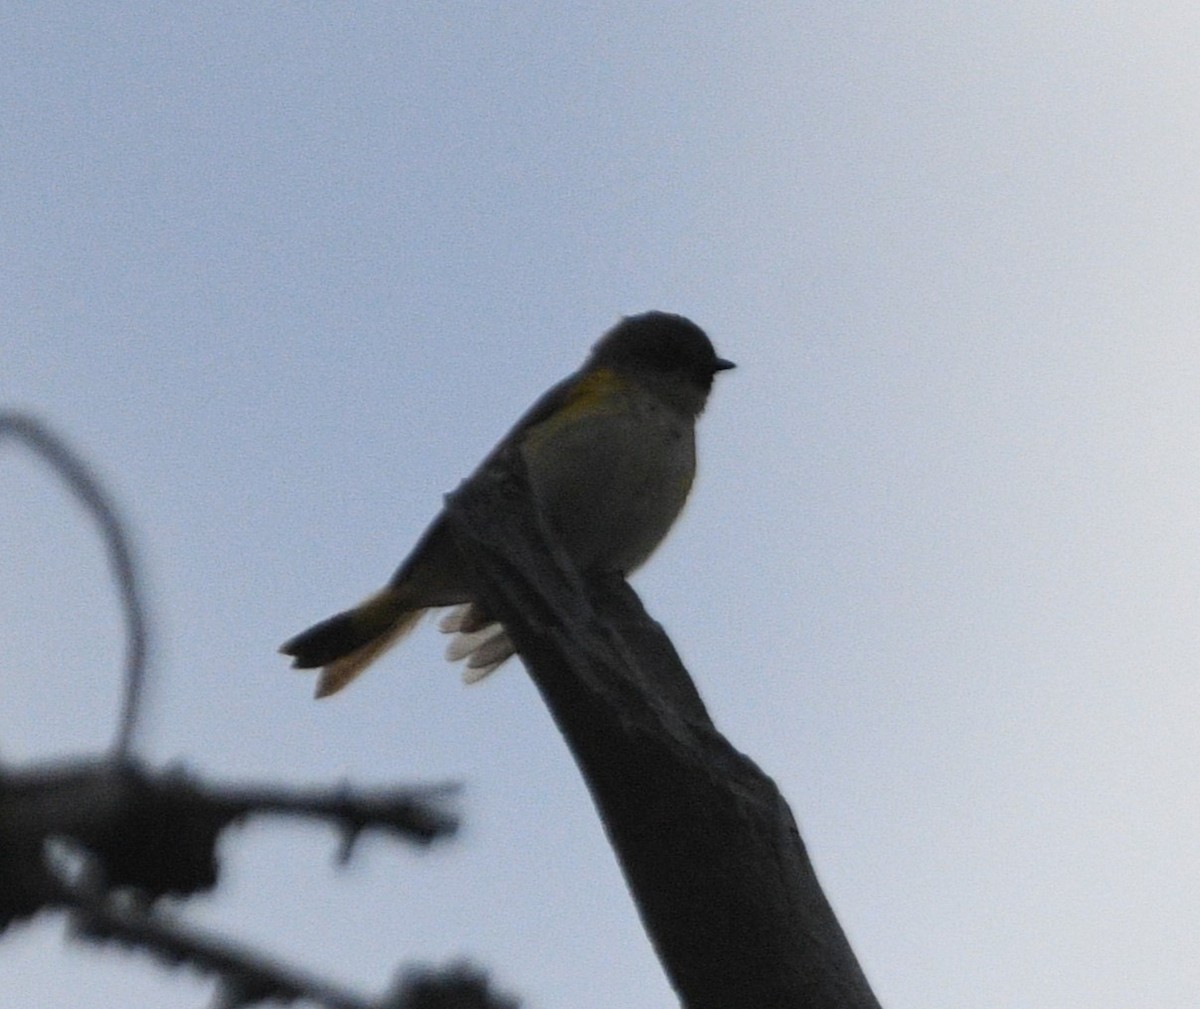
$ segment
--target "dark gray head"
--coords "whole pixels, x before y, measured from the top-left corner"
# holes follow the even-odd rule
[[[589,367],[607,367],[630,373],[661,391],[666,387],[674,387],[685,393],[686,399],[678,405],[697,413],[702,407],[717,372],[734,368],[734,363],[717,356],[712,344],[702,329],[683,316],[653,311],[624,318],[601,338],[593,348]]]

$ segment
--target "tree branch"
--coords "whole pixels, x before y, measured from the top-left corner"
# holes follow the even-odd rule
[[[261,814],[298,816],[333,823],[343,834],[342,860],[348,858],[353,841],[365,830],[380,830],[423,845],[454,834],[458,821],[442,807],[456,789],[449,785],[399,788],[361,792],[346,788],[300,791],[263,787],[208,786],[178,772],[151,773],[132,762],[70,761],[0,776],[0,929],[45,907],[71,910],[79,936],[94,941],[119,941],[172,964],[184,962],[219,979],[218,1005],[230,1009],[271,999],[289,1001],[304,997],[334,1009],[399,1009],[421,1005],[404,985],[381,1001],[365,998],[220,937],[207,935],[154,909],[157,899],[168,894],[186,897],[213,888],[218,880],[217,844],[224,829],[250,816]],[[511,1008],[514,1004],[488,995],[486,1001],[448,1000],[444,1006]],[[459,991],[461,978],[456,974],[446,991]],[[65,846],[67,857],[50,857]],[[443,990],[440,978],[431,990]]]
[[[58,474],[86,512],[96,521],[106,548],[113,580],[116,584],[124,615],[126,631],[126,653],[122,707],[113,752],[114,759],[127,760],[132,752],[147,675],[147,658],[149,651],[149,629],[139,586],[138,569],[129,538],[115,506],[92,469],[59,437],[34,417],[15,411],[0,411],[0,442],[7,436],[24,442]]]
[[[391,990],[378,999],[357,994],[302,970],[281,963],[263,953],[207,933],[131,902],[115,900],[112,896],[88,891],[85,887],[63,885],[61,902],[74,908],[76,933],[93,942],[109,941],[141,950],[171,965],[183,962],[218,979],[213,1009],[238,1009],[268,1001],[288,1004],[302,998],[331,1009],[517,1009],[516,1001],[492,991],[485,974],[463,964],[438,972],[421,969],[405,970]]]
[[[15,771],[0,765],[0,929],[48,908],[69,910],[78,936],[93,941],[119,941],[172,964],[185,963],[218,979],[218,1006],[230,1009],[269,1000],[309,999],[332,1009],[515,1009],[516,1002],[491,991],[485,974],[463,965],[444,971],[408,970],[382,999],[366,999],[226,939],[204,933],[163,913],[155,902],[167,894],[186,897],[215,887],[218,880],[217,842],[225,829],[249,816],[265,813],[307,817],[334,823],[343,836],[338,860],[346,862],[362,832],[377,829],[423,845],[455,833],[458,820],[444,807],[457,788],[451,784],[361,791],[347,787],[311,790],[208,785],[179,771],[150,771],[131,756],[146,678],[148,629],[130,537],[93,470],[41,422],[20,412],[0,410],[0,439],[17,438],[49,464],[99,526],[125,614],[126,638],[125,686],[116,741],[107,759],[66,761]]]
[[[132,762],[69,761],[24,771],[0,773],[0,932],[11,921],[57,903],[58,888],[43,855],[48,841],[59,838],[82,854],[104,889],[131,889],[147,904],[167,894],[185,896],[213,888],[218,878],[217,844],[224,829],[254,814],[297,815],[333,823],[343,834],[342,860],[361,831],[375,828],[423,845],[455,834],[458,820],[443,807],[456,786],[401,787],[364,793],[345,788],[301,791],[262,786],[242,788],[204,784],[177,771],[151,772]]]
[[[878,1004],[822,891],[788,807],[772,781],[717,731],[667,636],[645,613],[634,592],[618,577],[583,579],[541,529],[523,472],[512,457],[505,474],[478,474],[448,500],[449,525],[484,608],[504,623],[585,778],[649,934],[670,979],[688,1009],[803,1007],[810,1009],[878,1009]]]

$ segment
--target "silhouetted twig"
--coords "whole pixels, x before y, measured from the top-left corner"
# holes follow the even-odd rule
[[[334,824],[346,838],[357,838],[363,831],[380,830],[421,845],[454,835],[458,821],[443,807],[456,788],[448,785],[358,791],[348,788],[300,791],[258,786],[236,788],[207,785],[179,772],[153,773],[132,762],[76,761],[0,775],[0,932],[9,923],[48,907],[71,910],[78,935],[94,941],[114,940],[133,946],[169,963],[183,963],[219,977],[219,1005],[230,1009],[269,999],[289,1001],[303,996],[335,1009],[381,1009],[394,1003],[367,1000],[300,970],[282,966],[269,957],[186,925],[156,910],[156,900],[165,895],[187,896],[213,888],[218,880],[217,847],[223,830],[251,816],[267,814],[304,817]]]
[[[346,787],[307,791],[264,786],[238,787],[210,785],[177,771],[153,772],[133,763],[71,761],[7,774],[0,780],[0,839],[5,857],[0,857],[0,875],[9,886],[0,889],[0,925],[55,901],[41,854],[50,839],[64,840],[87,861],[91,875],[107,890],[129,889],[147,903],[166,895],[186,896],[213,888],[218,879],[217,845],[222,831],[250,816],[269,814],[304,817],[330,823],[350,840],[367,830],[380,830],[413,843],[425,844],[454,835],[458,820],[444,807],[456,790],[454,785],[396,787],[365,792]],[[10,894],[27,894],[23,909],[8,905]],[[16,852],[27,856],[14,863]]]
[[[213,1009],[238,1009],[267,1001],[287,1003],[304,998],[331,1009],[517,1009],[517,1002],[492,991],[485,974],[462,964],[443,971],[416,969],[405,971],[391,991],[377,999],[363,996],[246,946],[208,933],[131,902],[115,900],[109,895],[88,892],[86,886],[63,884],[63,901],[74,908],[76,934],[93,942],[109,941],[140,950],[171,965],[183,963],[218,979]]]
[[[305,997],[333,1009],[369,1009],[373,1002],[292,967],[284,966],[263,954],[220,937],[213,936],[131,901],[122,901],[105,892],[64,884],[60,893],[63,903],[73,908],[75,934],[92,942],[110,941],[142,951],[172,966],[184,963],[219,980],[214,1009],[234,1009],[270,1000],[287,1003]]]
[[[113,578],[119,591],[126,629],[126,651],[123,701],[113,751],[114,759],[125,760],[131,756],[146,681],[149,634],[146,615],[139,588],[138,569],[129,540],[116,508],[93,471],[64,441],[37,419],[20,411],[0,411],[0,441],[7,435],[25,443],[59,475],[82,506],[97,522],[103,538]]]
[[[303,790],[264,786],[226,786],[205,783],[178,770],[148,770],[132,757],[146,680],[148,630],[130,538],[94,472],[39,420],[15,411],[0,411],[0,434],[25,443],[59,475],[100,528],[124,611],[127,643],[122,708],[115,742],[106,759],[65,761],[22,770],[0,767],[0,930],[47,907],[69,910],[78,936],[94,941],[118,941],[173,964],[185,963],[218,979],[217,1007],[234,1009],[269,1000],[290,1002],[302,998],[336,1009],[514,1009],[516,1003],[491,992],[485,975],[466,967],[409,972],[381,999],[368,999],[220,937],[212,936],[163,913],[157,901],[167,895],[185,897],[214,888],[220,875],[216,848],[224,830],[250,816],[266,814],[306,817],[333,824],[343,836],[338,858],[345,863],[362,833],[377,830],[423,845],[455,834],[458,819],[446,808],[458,786],[446,785],[360,790],[347,786]]]

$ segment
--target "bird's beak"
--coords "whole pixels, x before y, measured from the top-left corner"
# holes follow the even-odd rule
[[[718,358],[713,362],[713,369],[714,373],[732,369],[736,367],[735,363],[726,359]]]

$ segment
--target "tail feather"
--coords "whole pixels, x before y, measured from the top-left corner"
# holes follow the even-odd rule
[[[314,696],[321,698],[337,692],[348,684],[387,649],[414,627],[424,612],[424,608],[408,609],[402,594],[389,586],[353,608],[322,621],[283,644],[279,651],[293,657],[293,667],[301,669],[321,668]]]

